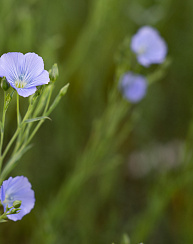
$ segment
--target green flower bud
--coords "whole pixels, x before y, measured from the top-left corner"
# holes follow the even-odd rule
[[[19,209],[11,209],[11,211],[7,214],[16,214],[21,210]]]
[[[29,97],[29,101],[31,104],[31,106],[40,95],[41,95],[44,88],[44,85],[43,85],[39,87],[38,88],[35,93],[31,96]]]
[[[55,82],[59,75],[59,72],[57,64],[54,64],[50,70],[49,71],[49,76],[51,81],[54,82]]]
[[[60,91],[53,102],[49,109],[47,113],[50,114],[54,109],[56,107],[60,100],[66,93],[68,89],[69,83],[67,84],[62,88],[61,89]]]
[[[16,208],[20,208],[22,201],[17,200],[13,202],[13,207]]]
[[[1,81],[1,86],[4,91],[7,91],[9,89],[10,85],[5,77],[3,77]]]
[[[67,84],[63,87],[61,89],[59,93],[59,94],[61,97],[65,95],[68,89],[69,85],[69,83]]]

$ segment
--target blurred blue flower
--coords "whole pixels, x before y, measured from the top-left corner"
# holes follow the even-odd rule
[[[23,54],[19,52],[9,52],[11,53],[4,54],[1,56],[0,61],[0,77],[1,77],[5,76],[7,80],[13,88],[17,90],[17,91],[20,96],[27,97],[33,94],[36,90],[36,86],[38,86],[46,84],[50,81],[48,71],[44,70],[44,63],[42,58],[36,54],[34,53],[29,53]]]
[[[147,88],[147,82],[144,76],[139,75],[131,72],[128,72],[123,75],[120,80],[119,87],[122,92],[123,96],[129,101],[133,103],[137,103],[138,102],[145,96]]]
[[[141,28],[140,28],[136,34],[132,37],[131,42],[131,50],[137,54],[137,59],[140,64],[146,67],[147,67],[152,64],[157,64],[162,63],[165,59],[167,52],[167,46],[165,42],[159,34],[159,32],[155,29],[149,26],[145,26]]]
[[[27,178],[23,176],[18,176],[14,178],[11,177],[7,180],[3,181],[0,191],[0,199],[5,211],[6,211],[6,207],[8,204],[8,207],[12,207],[13,203],[13,202],[17,200],[22,201],[20,208],[20,212],[16,214],[12,214],[7,216],[8,218],[14,221],[21,220],[23,216],[29,213],[34,206],[35,202],[35,199],[34,192],[31,188],[31,185]]]

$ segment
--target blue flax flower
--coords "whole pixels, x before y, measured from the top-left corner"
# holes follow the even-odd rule
[[[159,34],[159,32],[155,29],[149,26],[145,26],[141,28],[140,28],[136,34],[132,37],[131,42],[131,47],[132,51],[136,53],[138,62],[142,65],[146,67],[147,67],[152,64],[157,64],[162,63],[165,59],[167,52],[167,46],[165,42]]]
[[[34,192],[31,188],[31,185],[27,178],[23,176],[18,176],[14,178],[11,177],[7,180],[3,181],[0,191],[0,199],[5,211],[6,211],[6,206],[10,207],[14,204],[12,203],[17,200],[22,201],[20,208],[20,212],[16,214],[12,214],[7,216],[8,218],[14,221],[21,220],[23,216],[29,213],[34,206],[35,202]]]
[[[129,101],[132,103],[136,103],[138,102],[145,96],[147,88],[147,82],[144,76],[139,75],[131,72],[127,72],[129,73],[126,73],[121,77],[119,87],[122,92],[123,96]]]
[[[27,97],[33,94],[36,90],[36,86],[38,86],[46,84],[50,81],[48,71],[44,70],[44,63],[42,58],[36,54],[34,53],[29,53],[23,54],[19,52],[9,52],[11,53],[4,54],[1,56],[0,61],[0,77],[1,77],[5,76],[7,80],[13,88],[17,91],[20,96]]]

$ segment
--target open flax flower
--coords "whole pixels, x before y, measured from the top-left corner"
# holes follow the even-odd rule
[[[35,93],[36,89],[36,86],[45,85],[43,84],[48,84],[50,80],[48,71],[44,70],[44,63],[42,58],[36,54],[34,53],[29,53],[23,54],[19,52],[8,52],[10,53],[3,54],[0,58],[0,77],[6,77],[7,80],[12,87],[17,91],[20,96],[27,97]]]
[[[31,188],[31,185],[27,178],[23,176],[18,176],[13,178],[11,177],[7,180],[3,181],[0,191],[0,199],[5,211],[6,211],[6,206],[11,207],[13,206],[13,202],[17,200],[21,201],[20,212],[16,214],[13,214],[6,216],[10,219],[14,221],[21,220],[23,216],[29,213],[33,208],[35,203],[35,199],[34,192]]]
[[[147,81],[145,77],[141,75],[133,73],[134,72],[127,72],[120,78],[119,87],[123,95],[129,102],[133,103],[137,103],[146,95],[147,85]]]
[[[159,64],[164,62],[167,52],[167,45],[163,38],[161,37],[159,33],[156,29],[149,26],[145,26],[140,28],[136,34],[132,37],[131,42],[131,48],[134,53],[136,53],[138,62],[142,65],[146,67],[150,66],[152,64]]]

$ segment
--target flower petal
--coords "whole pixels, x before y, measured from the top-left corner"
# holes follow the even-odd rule
[[[147,82],[145,78],[146,77],[140,76],[142,75],[135,74],[131,72],[128,72],[121,77],[120,84],[120,88],[122,92],[124,97],[129,101],[133,103],[137,103],[138,102],[145,96],[147,88]]]
[[[30,87],[28,88],[15,88],[20,96],[25,97],[27,97],[35,93],[37,89],[35,88],[37,87]]]
[[[40,75],[35,78],[29,83],[26,85],[26,88],[33,86],[38,86],[46,84],[48,84],[50,80],[49,76],[49,72],[45,70],[40,74]]]
[[[132,51],[136,53],[138,62],[144,66],[147,67],[151,64],[157,64],[162,63],[165,59],[167,52],[167,46],[165,42],[157,30],[149,26],[145,26],[141,28],[140,28],[136,34],[132,37],[131,42],[131,47]]]
[[[19,75],[21,71],[21,67],[23,62],[24,56],[22,53],[16,52],[9,52],[11,53],[4,54],[1,56],[0,61],[0,77],[1,77],[5,76],[10,84],[13,84],[16,79],[17,81]]]
[[[1,187],[1,201],[3,205],[4,209],[5,212],[7,204],[10,208],[12,206],[14,201],[16,200],[20,200],[22,202],[20,208],[21,209],[19,213],[6,216],[10,219],[15,221],[19,220],[25,215],[30,212],[33,207],[34,207],[35,201],[34,191],[31,189],[31,185],[27,178],[23,176],[18,176],[14,178],[11,177],[7,180],[4,181]],[[3,198],[2,196],[2,191],[4,196]]]
[[[12,87],[17,90],[17,91],[20,96],[27,97],[33,94],[36,90],[36,86],[47,84],[48,84],[50,80],[48,71],[44,70],[44,63],[42,58],[36,54],[34,53],[28,53],[24,55],[25,54],[14,52],[11,53],[3,54],[0,59],[0,77],[1,77],[5,76]]]
[[[44,69],[44,63],[42,57],[34,53],[27,53],[24,55],[24,59],[21,71],[22,74],[25,75],[24,78],[26,81],[31,82],[31,81],[42,73]]]

